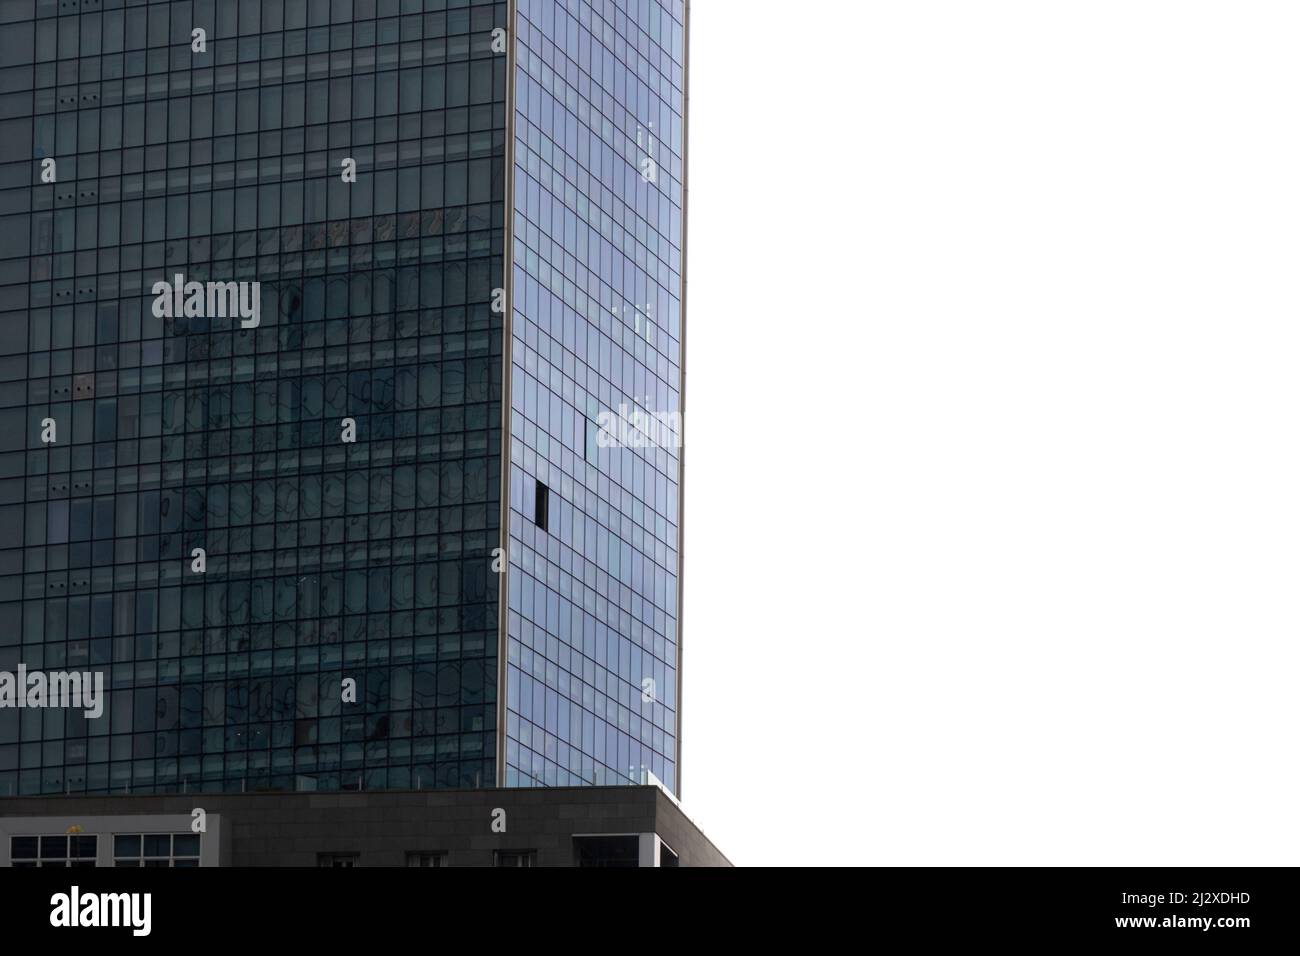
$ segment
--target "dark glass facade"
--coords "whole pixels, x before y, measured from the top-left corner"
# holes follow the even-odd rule
[[[0,669],[102,670],[110,704],[97,720],[76,709],[0,709],[0,794],[395,788],[640,782],[645,769],[676,790],[680,453],[675,447],[602,447],[594,422],[624,402],[680,411],[685,11],[677,2],[413,0],[5,0],[0,6],[0,617]],[[260,321],[157,306],[155,285],[180,275],[185,283],[260,283]]]
[[[506,23],[505,3],[392,0],[236,0],[152,2],[5,2],[0,35],[0,187],[0,615],[0,668],[105,670],[111,704],[103,718],[87,721],[79,710],[0,710],[0,793],[479,786],[495,781],[497,582],[486,559],[499,540],[502,324],[489,305],[503,267],[505,58],[490,50],[492,28]],[[256,329],[225,317],[156,318],[152,285],[178,273],[193,281],[261,281],[262,310]],[[56,182],[42,183],[42,158],[56,159]],[[357,681],[357,704],[343,703],[343,679]],[[192,571],[193,548],[207,550],[207,572]],[[57,421],[55,444],[40,441],[45,418]],[[355,420],[356,443],[341,442],[343,418]],[[343,159],[357,160],[356,183],[342,181]],[[206,52],[194,52],[193,28],[206,29]]]

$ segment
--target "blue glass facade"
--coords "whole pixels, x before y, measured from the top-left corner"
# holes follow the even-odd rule
[[[505,679],[504,781],[508,786],[643,783],[647,770],[674,792],[678,789],[680,497],[680,441],[632,442],[605,426],[611,416],[678,416],[681,410],[686,12],[682,0],[520,0],[517,6],[511,147],[513,152],[508,525],[510,551]]]

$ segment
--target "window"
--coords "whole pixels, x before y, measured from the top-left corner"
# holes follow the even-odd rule
[[[349,868],[357,866],[358,854],[354,853],[320,853],[317,862],[318,867],[333,868]]]
[[[545,532],[548,527],[549,488],[538,480],[536,484],[534,517],[536,525]]]
[[[494,867],[536,867],[536,850],[499,850],[494,852]]]
[[[408,852],[406,856],[406,866],[411,867],[443,867],[447,865],[445,852],[439,851],[435,852]]]
[[[580,867],[637,868],[639,864],[639,837],[635,835],[616,835],[614,836],[596,836],[574,837],[575,865]]]
[[[11,864],[16,868],[53,867],[95,867],[97,851],[97,835],[63,835],[59,836],[11,836]]]
[[[115,834],[114,839],[114,867],[173,868],[197,867],[199,863],[201,835],[191,833],[176,833],[172,834]]]
[[[660,868],[673,867],[679,867],[679,858],[677,854],[665,844],[660,841]]]

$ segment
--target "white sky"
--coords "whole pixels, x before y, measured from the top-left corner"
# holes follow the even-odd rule
[[[1295,865],[1300,844],[1297,678],[1300,673],[1300,112],[1300,8],[1291,3],[1024,0],[779,3],[694,0],[691,46],[684,639],[684,808],[736,863]]]

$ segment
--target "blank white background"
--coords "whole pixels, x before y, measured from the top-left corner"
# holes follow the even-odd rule
[[[695,0],[692,11],[686,452],[683,807],[737,864],[1295,865],[1300,859],[1300,706],[1300,5],[1285,3],[1025,0],[769,3]]]

